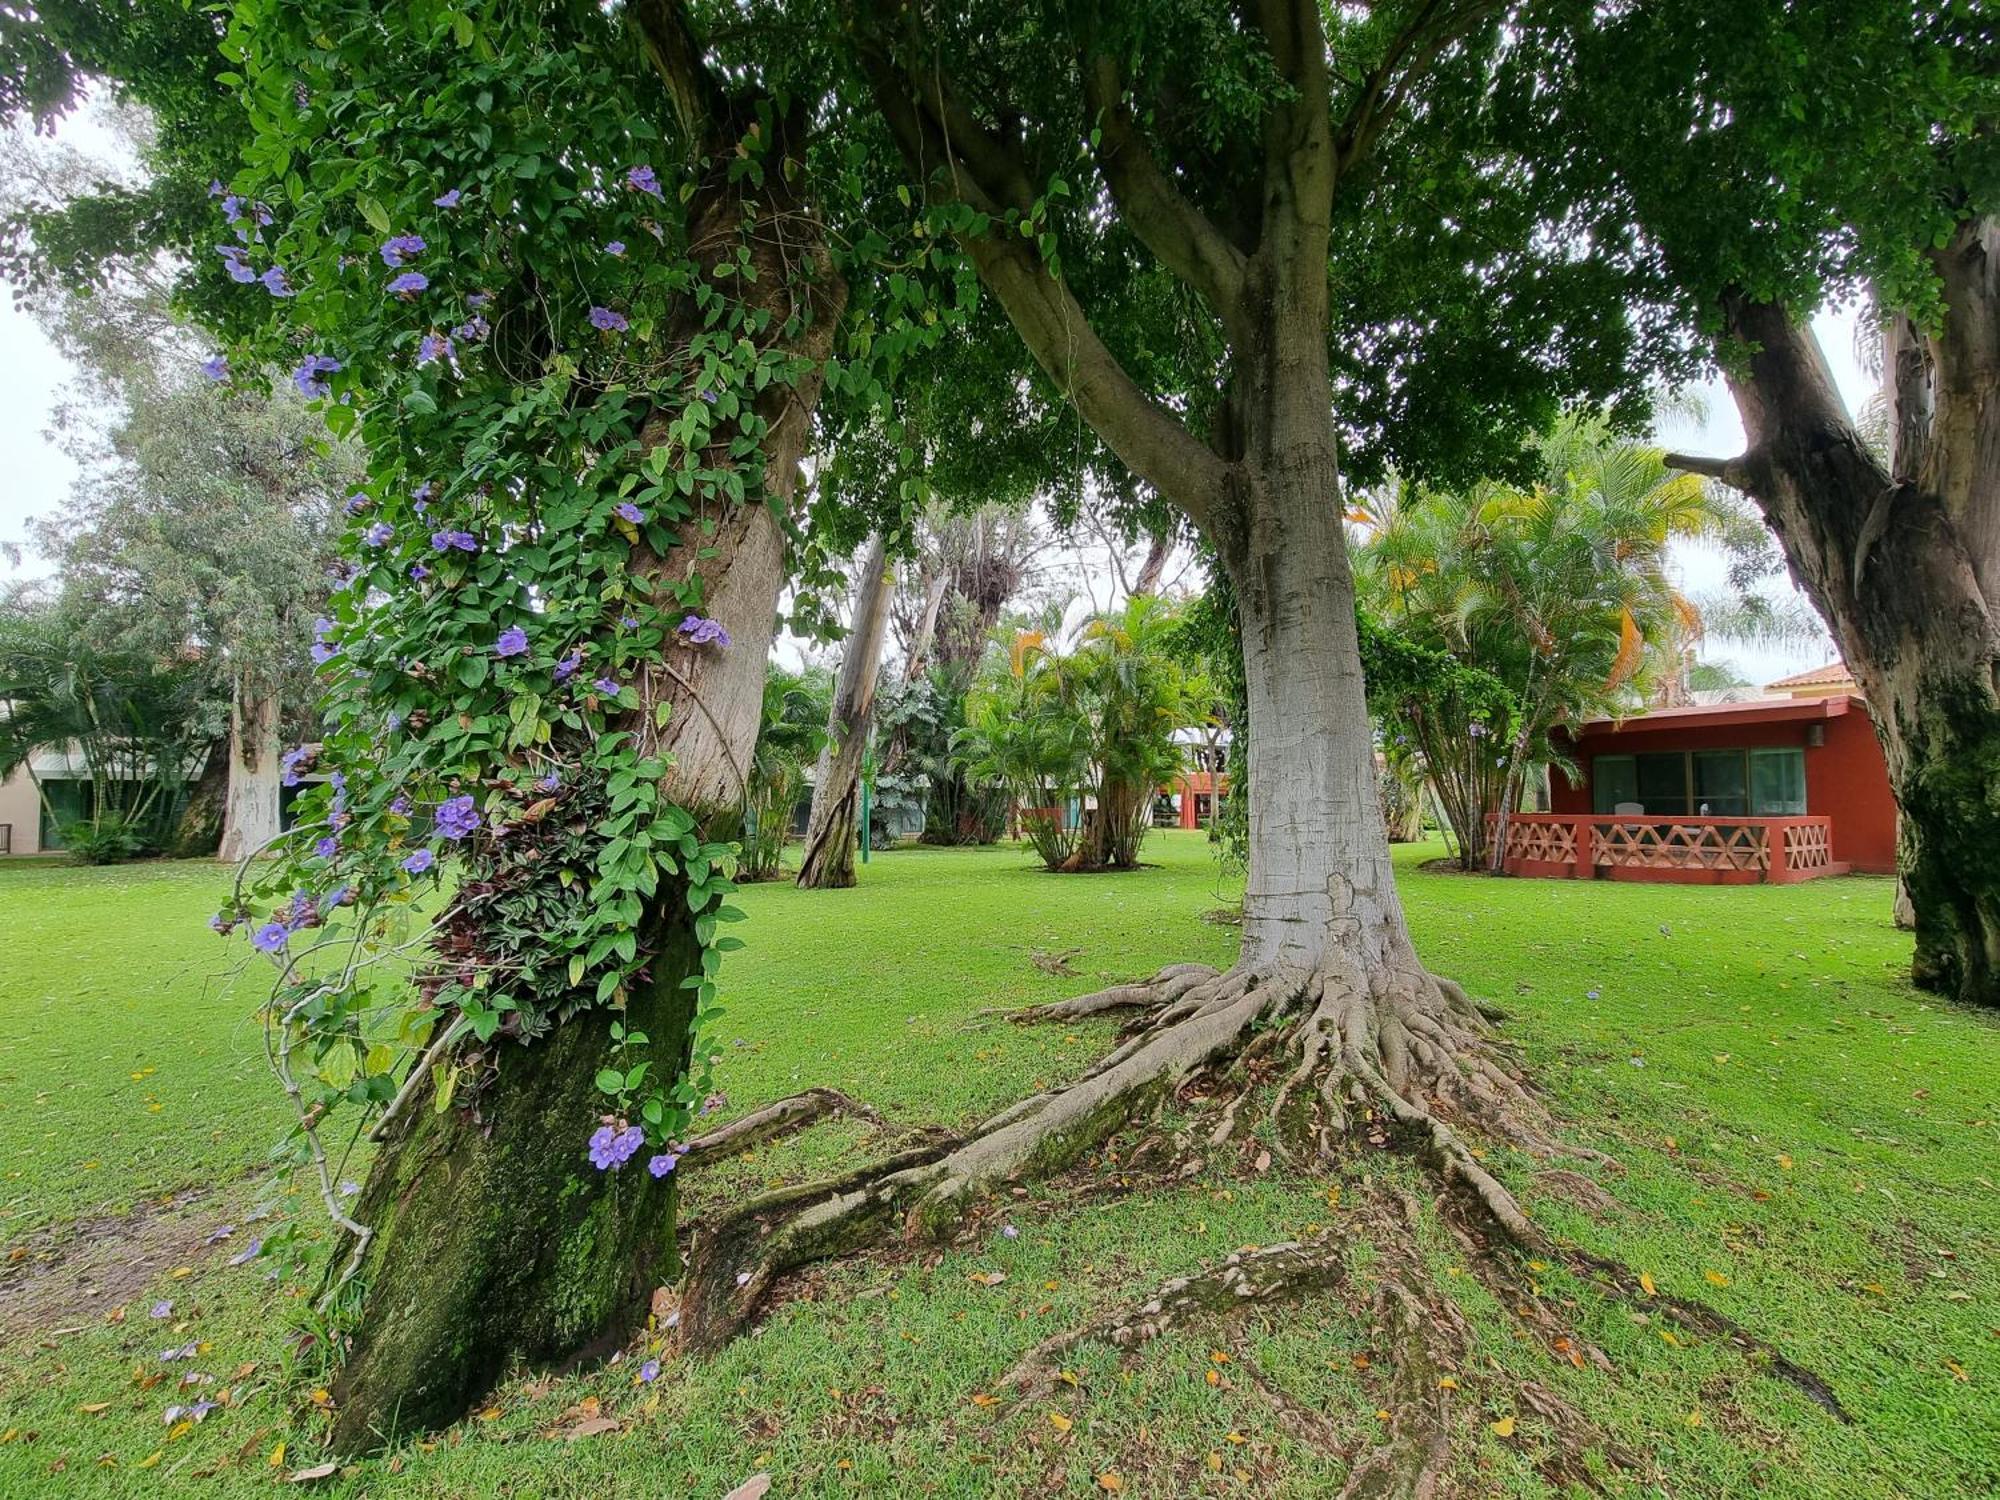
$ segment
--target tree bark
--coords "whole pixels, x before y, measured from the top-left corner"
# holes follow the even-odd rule
[[[854,611],[828,723],[828,742],[818,758],[807,834],[797,884],[803,888],[845,888],[855,885],[855,850],[860,770],[871,731],[875,691],[887,625],[893,576],[887,565],[885,539],[879,531],[870,538],[858,585]]]
[[[228,776],[218,860],[234,864],[250,857],[270,844],[280,832],[280,700],[276,686],[258,681],[246,672],[235,674],[228,746]]]
[[[499,1038],[467,1071],[482,1082],[439,1112],[427,1081],[393,1120],[352,1217],[371,1230],[351,1292],[360,1310],[334,1390],[333,1446],[350,1453],[456,1419],[515,1363],[544,1364],[618,1344],[644,1310],[646,1291],[674,1268],[675,1178],[653,1179],[638,1162],[616,1173],[591,1169],[584,1142],[604,1103],[594,1078],[615,1056],[608,1010],[589,1004],[529,1046]],[[662,786],[667,801],[693,812],[710,837],[727,837],[743,802],[784,566],[783,534],[766,499],[788,504],[844,292],[811,209],[790,194],[791,171],[772,170],[755,186],[716,167],[690,202],[689,245],[697,259],[719,261],[747,243],[759,275],[736,279],[742,295],[774,313],[768,325],[808,372],[788,385],[772,384],[756,402],[765,419],[763,495],[735,508],[691,516],[667,557],[635,547],[632,566],[643,586],[672,587],[699,553],[705,609],[734,639],[729,649],[681,648],[675,661],[647,665],[638,680],[643,709],[622,726],[671,767]],[[619,1019],[647,1033],[658,1066],[685,1069],[700,951],[683,881],[667,880],[641,917],[637,933],[649,963]],[[636,24],[682,30],[650,41],[664,69],[699,57],[676,7],[641,5]],[[786,120],[772,151],[793,156],[804,149],[803,129]],[[640,437],[648,447],[668,440],[669,413],[647,420]],[[668,329],[668,339],[691,337],[700,319],[687,308]],[[726,465],[729,442],[719,439],[707,461]],[[706,90],[691,85],[676,92],[699,104]]]
[[[2000,1004],[2000,699],[2000,302],[2000,222],[1971,222],[1935,257],[1948,307],[1942,332],[1928,337],[1902,321],[1889,342],[1896,454],[1886,470],[1853,427],[1816,339],[1781,307],[1734,294],[1725,299],[1724,365],[1750,444],[1740,459],[1671,461],[1741,488],[1757,500],[1782,545],[1793,575],[1826,620],[1868,702],[1902,815],[1903,876],[1917,924],[1912,976],[1919,985],[1980,1004]]]
[[[211,744],[200,776],[196,779],[176,825],[170,850],[177,858],[215,857],[222,834],[231,764],[230,742],[226,737]]]

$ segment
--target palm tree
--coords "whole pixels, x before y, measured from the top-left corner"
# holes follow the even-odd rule
[[[1577,415],[1558,422],[1539,445],[1539,479],[1526,487],[1490,481],[1450,492],[1402,484],[1387,487],[1354,516],[1363,534],[1358,567],[1366,602],[1384,623],[1498,678],[1516,698],[1510,727],[1476,719],[1457,724],[1448,707],[1412,722],[1466,868],[1496,862],[1529,771],[1558,758],[1549,736],[1558,725],[1642,705],[1661,670],[1680,670],[1679,644],[1699,628],[1699,613],[1671,577],[1668,548],[1676,538],[1730,538],[1743,520],[1696,477],[1667,470],[1661,451],[1619,439],[1600,415]]]
[[[824,743],[832,688],[831,676],[824,668],[808,668],[800,672],[774,666],[766,674],[760,729],[746,783],[745,821],[741,869],[744,880],[772,879],[779,874],[782,854],[808,773]]]

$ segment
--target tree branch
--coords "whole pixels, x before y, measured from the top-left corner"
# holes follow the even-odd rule
[[[1168,269],[1198,292],[1220,318],[1234,343],[1241,322],[1245,256],[1183,195],[1157,163],[1125,104],[1120,68],[1114,58],[1101,54],[1083,59],[1081,69],[1087,107],[1096,118],[1099,135],[1094,155],[1124,221]]]
[[[1202,525],[1222,491],[1229,467],[1168,409],[1141,389],[1097,334],[1072,292],[1051,273],[1034,243],[1004,225],[999,233],[960,233],[957,238],[1040,366],[1093,429],[1130,469]],[[920,75],[897,60],[881,33],[880,17],[863,4],[856,30],[856,51],[875,98],[910,170],[924,183],[942,182],[953,199],[992,219],[1005,219],[1008,209],[1025,210],[1034,200],[1019,145],[982,126],[965,108],[934,58]],[[908,10],[882,5],[901,13],[908,56],[925,57],[935,52]]]
[[[726,92],[704,60],[704,49],[694,32],[683,0],[629,0],[627,15],[648,57],[666,85],[685,136],[697,151],[728,143],[735,111]]]
[[[1500,0],[1473,0],[1454,6],[1442,0],[1427,0],[1392,41],[1379,64],[1369,72],[1361,92],[1343,120],[1336,137],[1336,158],[1339,172],[1345,173],[1368,154],[1389,122],[1399,113],[1415,80],[1422,77],[1452,43],[1462,38],[1482,15],[1500,9]]]
[[[1753,456],[1748,454],[1727,458],[1669,452],[1663,455],[1663,463],[1670,469],[1691,473],[1719,481],[1737,489],[1747,491],[1753,467]]]

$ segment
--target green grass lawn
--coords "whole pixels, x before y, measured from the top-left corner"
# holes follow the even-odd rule
[[[1454,1264],[1455,1241],[1427,1238],[1434,1269],[1471,1317],[1477,1344],[1450,1397],[1465,1426],[1454,1480],[1462,1494],[1549,1494],[1536,1465],[1548,1436],[1516,1396],[1530,1379],[1558,1392],[1641,1462],[1601,1482],[1624,1494],[1925,1497],[2000,1493],[2000,1021],[1919,997],[1902,978],[1909,942],[1889,925],[1889,883],[1857,878],[1778,888],[1694,888],[1472,879],[1418,872],[1416,849],[1402,851],[1405,897],[1426,960],[1499,1004],[1572,1139],[1612,1154],[1624,1170],[1594,1172],[1617,1206],[1592,1215],[1544,1192],[1517,1159],[1504,1172],[1551,1230],[1711,1303],[1829,1381],[1855,1419],[1845,1427],[1724,1342],[1682,1335],[1556,1271],[1539,1274],[1539,1292],[1612,1366],[1576,1369],[1531,1339]],[[810,1273],[758,1332],[713,1361],[670,1360],[656,1384],[638,1385],[632,1359],[562,1377],[518,1376],[461,1428],[316,1483],[312,1494],[423,1496],[716,1497],[760,1469],[782,1496],[1089,1494],[1112,1472],[1128,1494],[1334,1495],[1344,1466],[1281,1422],[1273,1401],[1210,1354],[1234,1349],[1355,1446],[1374,1439],[1392,1360],[1362,1305],[1334,1295],[1237,1327],[1193,1327],[1130,1353],[1084,1345],[1050,1399],[977,1401],[1032,1344],[1240,1247],[1339,1228],[1325,1178],[1205,1174],[1171,1187],[1093,1192],[1109,1168],[1039,1185],[981,1208],[961,1245],[839,1264]],[[203,924],[221,882],[212,866],[0,867],[0,1473],[0,1496],[266,1493],[314,1456],[313,1366],[289,1341],[304,1291],[228,1261],[260,1229],[261,1165],[287,1118],[249,1018],[259,989]],[[1234,895],[1198,836],[1169,832],[1146,845],[1155,866],[1124,876],[1049,877],[1015,849],[879,855],[855,892],[746,889],[748,949],[729,959],[722,1078],[734,1111],[815,1083],[854,1092],[899,1125],[965,1124],[1041,1083],[1073,1077],[1108,1046],[1109,1025],[1014,1028],[983,1011],[1056,998],[1184,958],[1227,963],[1235,930],[1202,918]],[[692,1183],[692,1207],[866,1158],[867,1127],[834,1121]],[[571,1443],[549,1435],[591,1398],[620,1429]],[[162,1420],[167,1407],[227,1388],[230,1400],[187,1430]],[[1414,1182],[1400,1156],[1380,1152],[1370,1175]]]

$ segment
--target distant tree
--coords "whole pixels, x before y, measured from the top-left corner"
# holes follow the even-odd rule
[[[741,870],[746,880],[770,880],[781,875],[783,850],[789,838],[796,809],[807,784],[807,772],[824,747],[832,684],[823,668],[795,670],[774,666],[765,677],[759,730],[746,783],[745,827]]]
[[[873,734],[876,688],[894,581],[883,534],[877,530],[869,539],[855,580],[854,601],[826,726],[826,741],[818,757],[813,782],[811,810],[797,883],[809,889],[853,886],[860,780],[864,759]]]

